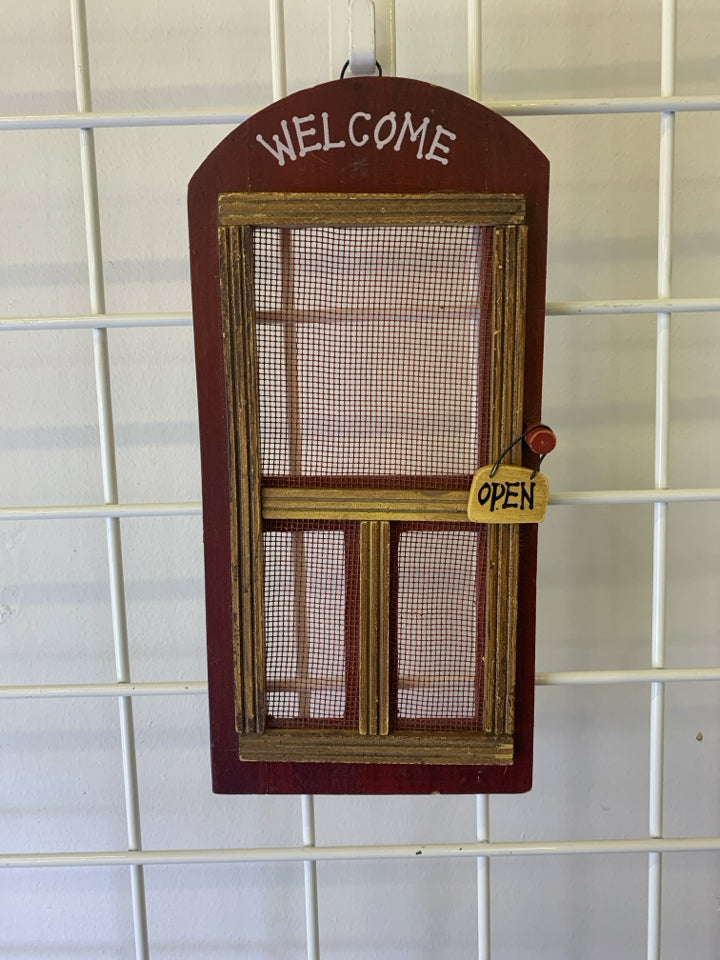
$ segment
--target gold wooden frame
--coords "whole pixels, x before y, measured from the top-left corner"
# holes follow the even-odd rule
[[[220,272],[230,462],[234,676],[236,724],[241,759],[281,761],[511,764],[513,757],[514,699],[518,557],[518,525],[488,526],[486,617],[483,700],[484,732],[391,731],[389,720],[389,524],[401,520],[467,523],[467,489],[417,490],[261,488],[252,234],[254,227],[350,225],[469,224],[493,228],[493,338],[490,445],[493,460],[522,432],[525,297],[527,249],[524,197],[516,195],[442,194],[304,194],[252,193],[220,195],[218,207]],[[265,729],[266,680],[264,662],[262,519],[351,520],[360,521],[360,716],[357,730]],[[296,592],[303,587],[304,563],[301,538],[296,544]],[[300,462],[299,438],[290,438],[290,460]],[[298,388],[288,365],[288,393]],[[519,463],[518,446],[507,456],[510,463]]]

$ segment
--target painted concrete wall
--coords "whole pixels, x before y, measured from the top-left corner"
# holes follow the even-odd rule
[[[632,115],[517,118],[516,122],[550,157],[552,171],[548,300],[655,297],[656,293],[659,116]],[[271,100],[268,12],[264,2],[166,0],[120,4],[90,0],[88,14],[94,108],[100,111],[221,109],[251,112]],[[491,836],[497,840],[647,837],[649,689],[644,684],[595,687],[540,687],[537,698],[535,787],[528,795],[491,801]],[[0,848],[5,852],[77,851],[126,848],[117,704],[111,699],[0,701]],[[620,315],[548,318],[544,411],[560,442],[547,467],[552,490],[651,488],[653,484],[655,317]],[[539,539],[538,671],[650,667],[652,505],[552,507]],[[10,521],[0,523],[0,684],[110,682],[115,679],[104,523],[100,520]],[[660,11],[657,2],[487,0],[485,11],[485,99],[652,96],[659,92]],[[190,175],[228,127],[98,129],[96,143],[108,312],[188,311],[189,291],[185,190]],[[0,502],[3,506],[102,502],[91,331],[67,332],[0,333]],[[644,855],[506,858],[493,863],[493,955],[499,959],[644,957],[647,865]],[[77,131],[1,131],[0,312],[3,316],[82,314],[90,310]],[[135,704],[143,841],[147,849],[300,844],[299,798],[215,797],[210,791],[206,700],[197,697],[139,698]],[[469,957],[476,945],[475,866],[472,861],[322,863],[318,871],[323,954],[339,958]],[[305,952],[301,864],[154,867],[146,871],[151,956],[159,958],[300,958]],[[121,502],[198,500],[200,485],[191,329],[113,330],[109,335]],[[201,519],[180,517],[122,521],[133,680],[202,679],[205,675]],[[0,950],[6,959],[134,956],[128,872],[125,868],[33,869],[3,871],[0,877]],[[719,487],[720,315],[686,313],[673,320],[669,487]],[[668,512],[667,666],[718,666],[720,504],[674,504]],[[679,683],[668,687],[664,832],[669,836],[720,834],[720,701],[716,685]],[[720,192],[717,181],[720,113],[683,113],[677,116],[673,296],[720,296]],[[0,36],[0,114],[71,113],[75,108],[70,20],[66,2],[6,4]],[[318,844],[455,841],[475,837],[475,798],[321,798],[316,801]],[[665,857],[663,955],[711,959],[720,953],[720,858],[698,853]],[[466,14],[461,1],[397,0],[397,72],[466,91]],[[679,0],[677,94],[719,94],[720,7],[706,0]],[[344,56],[330,66],[328,3],[287,0],[288,82],[291,91],[338,74]]]

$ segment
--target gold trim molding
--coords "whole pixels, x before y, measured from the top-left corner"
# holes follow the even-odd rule
[[[513,753],[517,593],[519,536],[517,525],[488,526],[485,576],[486,588],[481,732],[393,731],[390,698],[391,635],[390,531],[392,522],[467,523],[468,488],[424,489],[420,477],[418,490],[263,486],[260,467],[260,430],[252,230],[262,227],[383,224],[467,224],[493,228],[493,344],[490,401],[491,458],[496,458],[522,431],[527,235],[524,198],[516,195],[440,194],[223,194],[219,201],[219,240],[228,435],[231,469],[232,587],[236,725],[241,759],[377,763],[512,764]],[[359,716],[356,730],[308,730],[309,716],[301,715],[296,729],[266,729],[263,524],[282,520],[358,522],[360,526]],[[296,386],[293,356],[285,356],[290,401]],[[300,474],[301,438],[291,438],[294,474]],[[507,462],[519,464],[520,448],[516,445]],[[303,596],[294,597],[296,611],[304,605]],[[302,564],[302,543],[295,560]],[[283,281],[291,290],[292,276]]]

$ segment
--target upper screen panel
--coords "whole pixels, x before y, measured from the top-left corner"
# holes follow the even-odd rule
[[[302,484],[333,477],[354,486],[417,486],[421,477],[427,485],[448,486],[448,478],[470,476],[488,457],[492,324],[492,229],[472,226],[420,225],[389,227],[326,227],[293,229],[253,229],[254,289],[259,374],[262,471],[267,482]]]

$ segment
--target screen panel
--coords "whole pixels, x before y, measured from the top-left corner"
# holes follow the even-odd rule
[[[252,231],[261,418],[261,457],[264,483],[296,485],[329,484],[357,487],[447,487],[467,480],[488,457],[492,327],[492,228],[469,225],[428,225],[256,228]]]
[[[359,566],[355,531],[347,525],[289,521],[266,524],[263,536],[264,577],[264,638],[266,683],[266,729],[352,729],[357,727],[359,704],[359,666],[358,635],[352,613],[359,604]]]
[[[391,728],[410,730],[483,730],[483,684],[482,667],[485,654],[486,531],[484,527],[453,524],[438,525],[399,523],[394,543],[395,609],[393,639],[391,647],[393,685]]]

